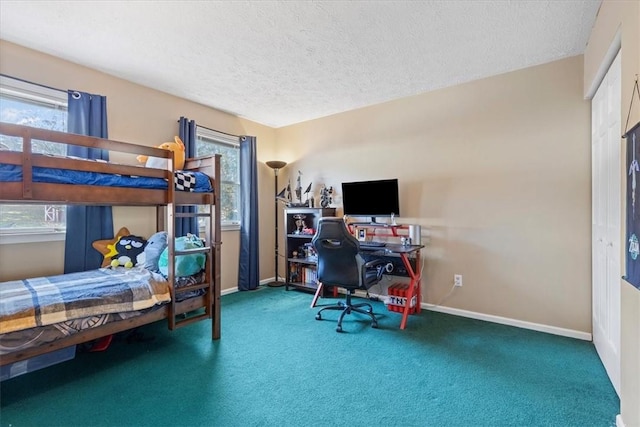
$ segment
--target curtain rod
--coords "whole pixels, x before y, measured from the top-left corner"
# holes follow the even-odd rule
[[[9,78],[20,81],[26,83],[35,85],[52,90],[59,91],[59,92],[68,93],[68,90],[65,90],[46,85],[34,82],[24,79],[16,77],[2,73],[0,73],[0,76]],[[198,126],[211,131],[221,133],[233,137],[240,138],[240,136],[210,128],[200,125],[196,125]]]
[[[9,78],[26,83],[31,84],[45,88],[65,93],[69,93],[67,92],[69,91],[61,89],[42,84],[34,82],[24,79],[12,76],[6,74],[0,73],[0,76]]]
[[[240,135],[237,135],[221,131],[204,126],[197,124],[195,125],[198,127],[200,127],[211,131],[216,132],[230,136],[238,138],[240,138]],[[177,121],[180,122],[180,120]]]

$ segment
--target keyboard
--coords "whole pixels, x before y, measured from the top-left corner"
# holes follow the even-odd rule
[[[364,241],[359,243],[360,247],[363,248],[382,248],[386,246],[386,242],[370,241]]]

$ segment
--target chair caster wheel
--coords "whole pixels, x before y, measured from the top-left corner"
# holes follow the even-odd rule
[[[342,326],[337,326],[336,331],[339,332],[343,332]]]
[[[318,320],[322,320],[321,316],[318,312],[318,314],[316,314],[315,319]]]

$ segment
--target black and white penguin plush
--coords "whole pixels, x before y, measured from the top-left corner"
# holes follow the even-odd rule
[[[117,254],[112,256],[111,267],[123,266],[126,268],[131,268],[136,265],[144,262],[144,249],[147,241],[141,237],[132,235],[128,235],[119,239],[115,246]]]

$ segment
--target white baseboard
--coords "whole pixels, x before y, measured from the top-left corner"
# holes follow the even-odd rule
[[[237,286],[236,288],[232,288],[223,290],[221,290],[221,296],[222,296],[238,292]]]
[[[225,289],[221,290],[221,296],[222,296],[234,293],[239,292],[238,288],[237,287],[233,288]],[[270,278],[270,279],[261,280],[258,285],[265,285],[274,281],[276,279],[274,278]]]
[[[589,341],[592,341],[592,334],[586,332],[562,328],[503,317],[459,309],[443,306],[437,306],[433,304],[421,303],[421,308],[432,311],[440,312],[453,315],[501,324],[562,336]],[[379,295],[369,294],[373,297],[383,300],[384,295]],[[363,291],[360,296],[365,296]]]
[[[588,341],[592,341],[592,334],[586,332],[562,328],[498,316],[464,310],[443,306],[437,306],[433,304],[421,303],[421,308],[428,310],[469,318],[511,326],[562,336]],[[355,294],[360,297],[366,297],[366,292],[357,290]],[[369,294],[370,296],[382,300],[386,295]],[[268,283],[274,279],[268,279],[260,282],[261,285]],[[344,289],[339,289],[340,294],[344,292]]]
[[[616,427],[625,427],[625,425],[622,419],[621,413],[616,416]]]
[[[562,328],[503,317],[475,312],[443,306],[438,306],[431,304],[422,303],[420,307],[433,311],[441,312],[458,316],[470,318],[522,328],[562,336],[584,340],[588,341],[592,341],[592,334],[586,332]]]

